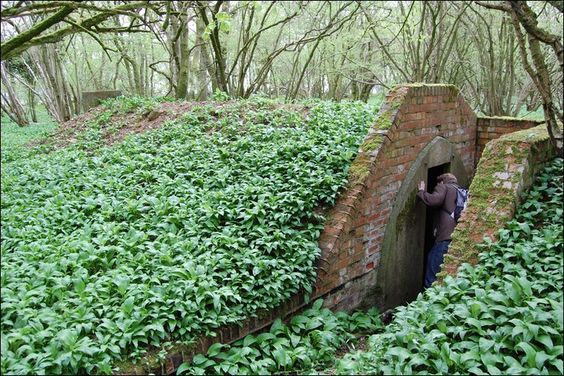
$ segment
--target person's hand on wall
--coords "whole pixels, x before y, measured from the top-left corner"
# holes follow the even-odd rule
[[[425,191],[426,186],[424,181],[420,181],[420,182],[418,186],[419,190],[421,191],[421,190]]]

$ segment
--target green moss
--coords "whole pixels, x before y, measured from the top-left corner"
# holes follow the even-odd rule
[[[388,129],[392,126],[395,115],[403,103],[405,98],[406,91],[401,91],[402,86],[397,86],[389,92],[386,98],[386,101],[383,105],[374,125],[374,128],[384,130]]]
[[[516,142],[530,142],[534,143],[545,140],[549,138],[548,132],[545,125],[544,124],[531,128],[507,134],[500,137],[499,141]]]
[[[450,94],[449,99],[449,101],[453,102],[457,98],[460,93],[459,89],[454,85],[450,84],[432,83],[411,83],[409,84],[402,84],[401,87],[414,88],[423,88],[427,87],[432,88],[438,87],[439,88],[444,88],[448,90]]]
[[[416,83],[411,83],[398,85],[398,86],[405,87],[444,87],[446,88],[458,90],[456,86],[452,84],[436,83],[430,83],[414,82]]]
[[[392,114],[392,110],[388,109],[381,114],[380,115],[376,120],[376,122],[374,126],[374,128],[383,130],[390,129],[392,124],[392,120],[391,118]]]
[[[519,118],[508,116],[479,116],[478,119],[504,120],[515,121],[524,121],[522,122],[533,121],[530,119]]]
[[[370,171],[370,160],[367,156],[363,154],[359,154],[353,162],[350,167],[348,180],[350,185],[354,185],[361,182],[365,180],[365,178],[369,175]]]
[[[413,208],[415,207],[416,203],[417,196],[415,194],[411,194],[407,200],[406,199],[405,205],[401,212],[398,214],[397,219],[397,223],[406,223],[407,221],[407,217],[411,217],[413,214]],[[397,230],[400,228],[396,226],[395,225],[395,229]]]
[[[376,135],[371,137],[367,137],[364,141],[361,146],[361,150],[367,152],[376,150],[382,144],[383,140],[382,136],[378,135]]]
[[[390,102],[390,107],[392,110],[396,110],[400,108],[404,98],[402,97],[393,97],[391,103]]]
[[[494,187],[494,173],[498,171],[503,171],[505,168],[505,161],[504,159],[505,155],[501,158],[494,158],[490,157],[489,153],[484,153],[484,154],[477,168],[479,175],[475,176],[470,186],[470,190],[473,197],[480,197],[487,198],[489,195],[489,190]]]

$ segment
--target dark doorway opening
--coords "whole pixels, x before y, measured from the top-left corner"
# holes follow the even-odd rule
[[[434,221],[438,208],[434,208],[426,207],[425,224],[424,256],[423,269],[421,284],[421,291],[423,288],[425,272],[427,265],[427,256],[435,241],[434,231]],[[427,169],[427,192],[432,193],[437,183],[437,176],[450,171],[450,162]]]

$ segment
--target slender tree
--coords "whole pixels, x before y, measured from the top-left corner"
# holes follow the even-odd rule
[[[535,85],[542,99],[543,112],[549,135],[554,146],[560,156],[564,156],[562,125],[564,121],[563,109],[558,107],[558,101],[554,101],[552,86],[549,69],[546,63],[546,56],[542,49],[542,44],[550,46],[560,65],[560,72],[564,71],[563,60],[563,50],[561,38],[543,29],[538,26],[538,16],[525,1],[504,1],[499,3],[479,2],[476,3],[484,7],[503,11],[510,16],[517,37],[522,63]],[[562,13],[562,9],[554,2],[555,7]],[[559,85],[564,85],[561,77]]]

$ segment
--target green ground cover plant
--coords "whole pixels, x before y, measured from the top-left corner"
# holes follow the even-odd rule
[[[349,354],[337,363],[336,372],[345,374],[563,374],[563,368],[563,226],[563,159],[556,159],[542,173],[518,210],[515,217],[500,231],[498,243],[484,243],[479,262],[474,268],[465,263],[456,278],[446,277],[444,285],[434,286],[409,305],[398,309],[394,320],[383,333],[369,337],[369,350]]]
[[[347,183],[348,168],[377,111],[362,103],[317,102],[304,106],[285,107],[262,98],[196,106],[176,120],[168,122],[157,130],[127,137],[122,143],[107,147],[91,136],[101,122],[112,122],[106,113],[135,105],[122,98],[106,102],[105,108],[76,142],[67,148],[12,161],[2,172],[1,265],[1,374],[82,373],[111,373],[118,361],[138,358],[149,349],[160,349],[171,343],[188,344],[200,335],[209,335],[220,325],[238,323],[264,309],[272,308],[302,289],[308,292],[315,277],[314,262],[319,253],[317,242],[324,220],[316,209],[332,205],[340,188]]]
[[[53,132],[57,126],[56,122],[51,118],[45,110],[38,109],[38,122],[25,127],[20,127],[6,116],[2,116],[0,130],[0,147],[1,161],[2,165],[13,161],[27,158],[37,153],[38,149],[29,148],[24,145],[35,140],[40,139]]]
[[[279,319],[274,322],[268,332],[247,336],[231,345],[216,343],[209,348],[206,355],[196,355],[191,364],[183,363],[176,372],[180,374],[297,374],[312,374],[334,362],[336,353],[342,346],[349,348],[356,342],[357,336],[375,333],[382,328],[377,311],[372,309],[365,313],[359,311],[350,315],[344,312],[333,313],[327,308],[322,309],[323,300],[319,299],[313,303],[312,307],[295,316],[286,325]]]

